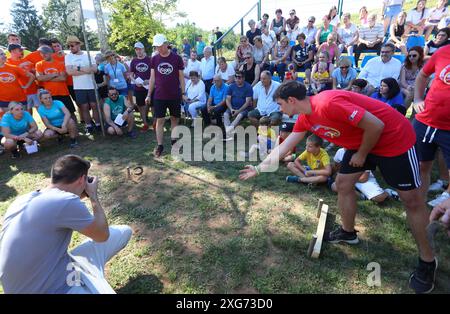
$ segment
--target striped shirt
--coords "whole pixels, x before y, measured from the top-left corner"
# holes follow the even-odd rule
[[[365,41],[373,42],[384,37],[384,28],[382,24],[375,24],[372,28],[367,25],[361,27],[359,31],[359,35],[360,39],[367,40]]]

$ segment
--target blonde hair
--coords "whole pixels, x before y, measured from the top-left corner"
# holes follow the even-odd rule
[[[339,66],[347,66],[351,67],[352,65],[352,64],[349,58],[345,57],[343,57],[339,60],[338,65]]]
[[[13,101],[11,101],[8,106],[8,111],[12,111],[15,107],[19,105],[22,106],[23,106],[23,104],[19,102]]]

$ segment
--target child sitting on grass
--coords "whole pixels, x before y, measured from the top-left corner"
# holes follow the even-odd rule
[[[295,183],[316,184],[327,183],[329,178],[332,174],[332,169],[328,153],[322,148],[323,140],[318,136],[313,134],[307,138],[306,145],[306,149],[295,161],[288,164],[287,167],[296,176],[289,176],[285,178],[287,182]],[[306,166],[302,165],[301,161],[306,161]]]

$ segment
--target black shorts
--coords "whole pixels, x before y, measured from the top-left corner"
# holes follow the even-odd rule
[[[387,184],[396,189],[402,191],[406,191],[413,190],[421,186],[420,169],[415,147],[413,146],[412,148],[402,155],[391,157],[385,157],[369,154],[363,167],[361,168],[352,167],[349,163],[352,157],[356,152],[356,150],[347,150],[342,161],[340,171],[341,174],[350,174],[362,172],[368,170],[374,171],[378,165],[378,167],[383,177]]]
[[[75,113],[75,108],[71,98],[68,94],[67,96],[52,96],[53,100],[57,100],[62,102],[69,111],[71,114]]]
[[[96,101],[95,90],[75,90],[76,101],[78,106],[83,105],[85,104],[96,103]]]
[[[443,154],[447,166],[450,170],[450,131],[437,129],[428,126],[414,119],[413,124],[416,133],[417,139],[416,148],[417,146],[418,156],[420,161],[434,161],[437,149],[440,148]]]
[[[155,99],[153,103],[154,113],[154,117],[158,119],[159,118],[165,118],[167,110],[168,108],[169,110],[171,118],[172,117],[180,118],[181,116],[181,101],[179,100],[163,100]]]
[[[294,128],[295,124],[296,123],[289,123],[283,122],[281,125],[280,131],[283,132],[293,133],[292,132]]]
[[[138,90],[134,90],[134,95],[136,99],[136,102],[137,106],[142,107],[146,105],[145,100],[148,94],[148,92],[146,90],[142,91]]]

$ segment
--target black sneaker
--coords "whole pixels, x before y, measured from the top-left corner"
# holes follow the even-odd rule
[[[21,155],[19,151],[20,150],[13,150],[12,153],[12,159],[16,159],[21,157]]]
[[[65,137],[61,134],[58,134],[58,139],[57,137],[58,143],[59,144],[61,144],[63,142],[64,138]]]
[[[88,136],[92,135],[94,132],[94,127],[92,126],[87,126],[85,130],[85,135]]]
[[[415,271],[411,275],[409,280],[409,284],[410,288],[414,290],[418,294],[427,294],[433,291],[437,267],[438,267],[438,262],[436,258],[433,263],[427,263],[423,261],[419,257],[419,262],[417,267]]]
[[[334,244],[337,244],[343,242],[349,244],[358,244],[359,240],[357,235],[357,231],[349,232],[343,230],[341,226],[339,228],[331,232],[326,232],[324,235],[324,241]]]
[[[101,125],[96,125],[95,128],[96,132],[101,133],[102,131]]]

